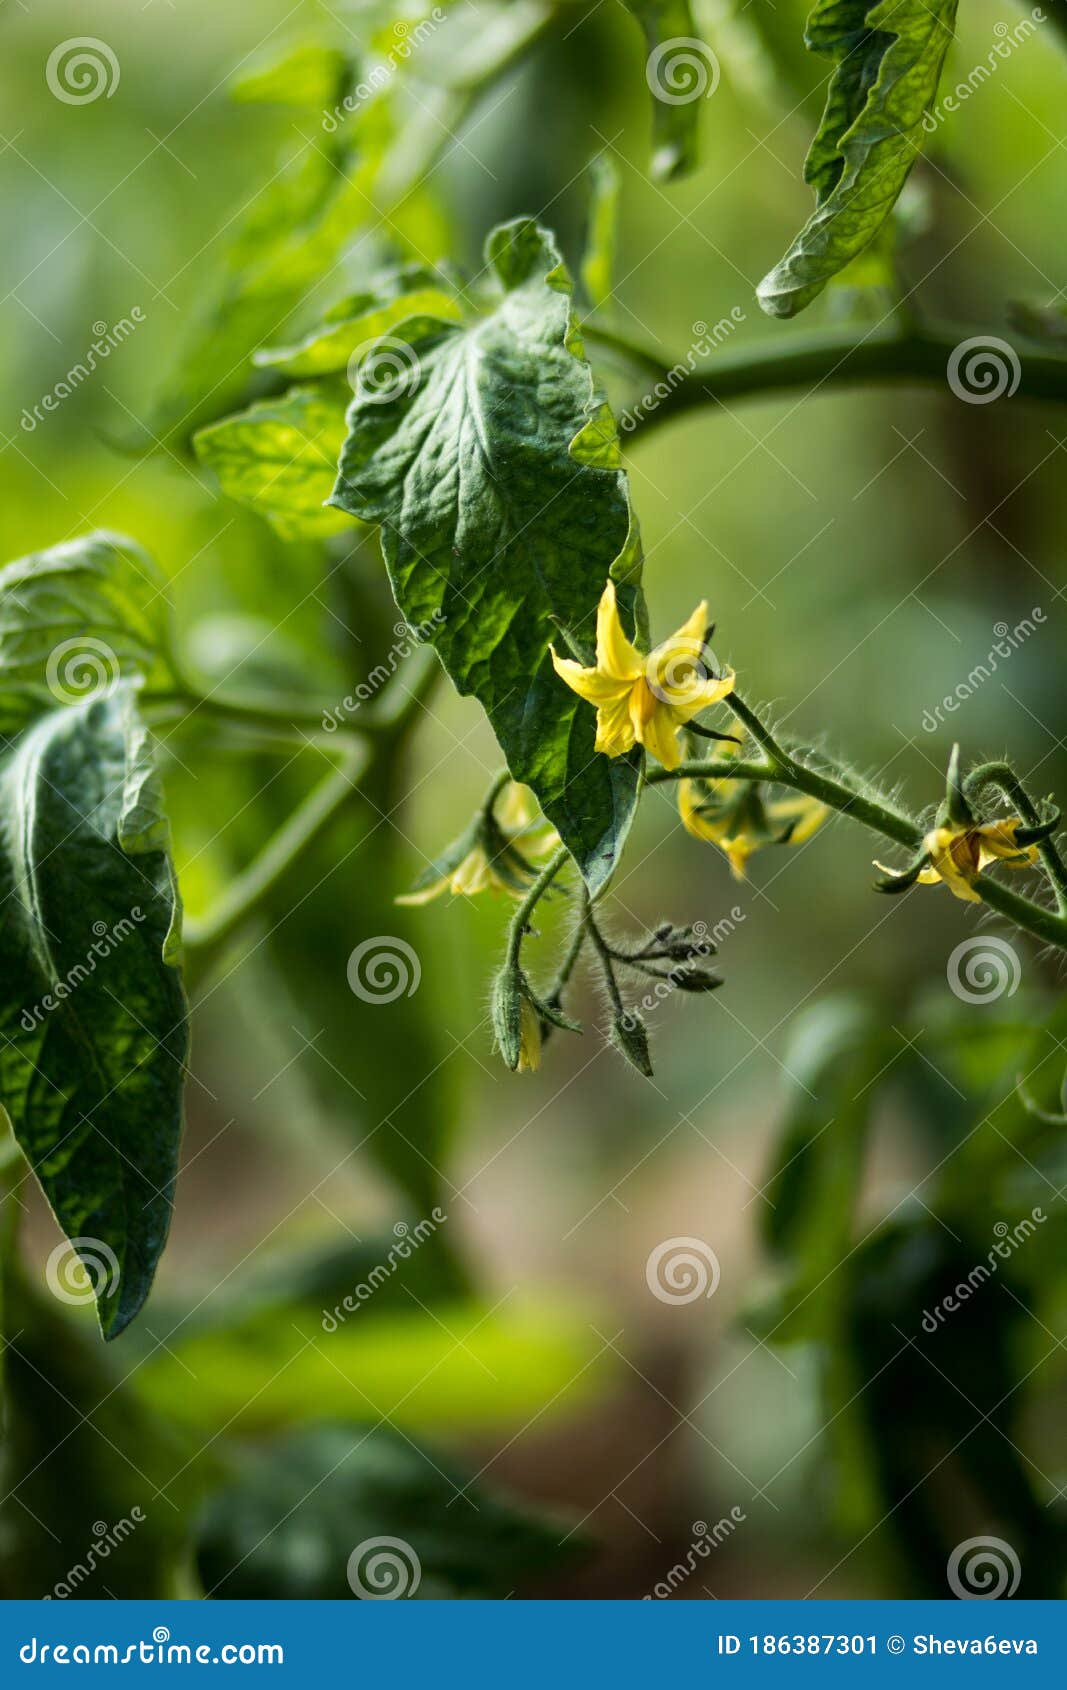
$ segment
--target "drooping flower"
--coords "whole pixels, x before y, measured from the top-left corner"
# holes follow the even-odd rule
[[[597,708],[596,750],[614,758],[640,744],[668,769],[677,768],[681,760],[677,731],[703,710],[727,697],[735,685],[734,673],[726,668],[719,677],[709,673],[705,647],[707,636],[707,604],[702,602],[677,632],[646,656],[640,653],[625,634],[618,612],[614,585],[610,580],[603,591],[597,614],[595,666],[590,668],[551,651],[556,672],[574,692]]]
[[[980,895],[973,886],[977,876],[994,861],[1003,861],[1012,867],[1025,867],[1037,861],[1037,845],[1018,841],[1017,830],[1026,826],[1020,817],[1012,817],[984,823],[943,823],[927,833],[923,841],[923,855],[918,865],[902,874],[879,863],[874,863],[889,880],[882,890],[903,890],[911,884],[946,884],[955,897],[967,901],[980,902]]]
[[[681,821],[690,835],[718,846],[727,856],[735,879],[745,879],[748,858],[757,850],[772,844],[801,844],[810,838],[830,813],[826,805],[804,794],[773,800],[764,799],[760,781],[717,777],[710,779],[684,779],[679,781],[678,799]],[[740,748],[724,741],[721,756],[738,755]]]
[[[535,1006],[528,996],[524,995],[521,1002],[520,1015],[520,1043],[516,1072],[527,1072],[536,1070],[540,1066],[543,1037],[540,1018]]]
[[[480,812],[465,832],[444,849],[440,857],[421,875],[410,892],[395,899],[401,905],[422,905],[450,891],[455,896],[473,896],[486,890],[522,898],[536,873],[535,860],[552,852],[559,844],[558,834],[540,817],[532,796],[525,787],[509,781],[494,801]]]

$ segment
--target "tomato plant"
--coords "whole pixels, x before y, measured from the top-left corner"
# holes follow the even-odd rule
[[[648,174],[667,203],[714,163],[719,78],[752,84],[792,143],[790,89],[816,65],[823,110],[801,166],[814,205],[792,238],[754,207],[783,250],[754,293],[768,318],[822,312],[823,322],[726,345],[751,296],[677,355],[631,324],[617,297],[628,184],[609,142],[565,165],[583,183],[585,228],[505,202],[473,255],[459,234],[438,172],[447,144],[502,105],[501,173],[529,143],[508,104],[545,53],[576,104],[593,11],[576,0],[371,7],[350,28],[324,24],[243,64],[231,89],[242,104],[289,110],[294,137],[280,160],[244,154],[245,201],[227,218],[214,278],[117,448],[190,467],[219,511],[239,510],[297,604],[330,602],[334,640],[319,670],[315,637],[285,648],[285,615],[208,655],[189,638],[180,569],[163,572],[140,538],[99,528],[34,549],[0,571],[0,695],[3,783],[0,1074],[7,1117],[7,1308],[5,1568],[12,1594],[75,1593],[95,1520],[123,1520],[112,1563],[123,1594],[498,1595],[567,1573],[589,1546],[552,1520],[503,1500],[365,1400],[351,1426],[310,1420],[285,1396],[332,1398],[330,1369],[360,1389],[365,1302],[388,1318],[403,1293],[456,1316],[463,1348],[480,1343],[468,1268],[450,1239],[449,1127],[434,1036],[412,1006],[433,900],[486,898],[501,926],[478,1056],[526,1078],[583,1033],[612,1047],[638,1089],[654,1077],[653,1030],[665,1008],[720,1026],[743,933],[708,899],[617,930],[619,885],[642,885],[649,827],[676,827],[735,878],[847,830],[852,863],[921,926],[929,901],[1000,922],[983,967],[1011,966],[1016,943],[1067,952],[1067,880],[1056,797],[1041,774],[961,737],[915,791],[866,774],[848,759],[859,725],[768,703],[765,655],[715,617],[716,563],[693,610],[671,632],[641,540],[642,453],[711,423],[728,402],[789,393],[818,431],[822,390],[939,389],[961,403],[1051,407],[1067,399],[1064,313],[1057,303],[1014,304],[1010,332],[927,313],[952,238],[933,207],[939,130],[949,103],[957,0],[816,0],[802,42],[762,9],[637,0],[610,8],[641,76]],[[986,1524],[1027,1545],[1028,1592],[1050,1594],[1063,1574],[1064,1539],[1000,1410],[1013,1391],[1019,1312],[944,1321],[942,1287],[968,1276],[986,1226],[975,1187],[1030,1215],[1031,1229],[989,1261],[1022,1305],[1056,1253],[1021,1162],[1055,1190],[1063,1016],[1052,995],[1029,1024],[1000,1029],[979,1063],[972,1022],[944,1016],[924,1073],[918,1008],[829,999],[800,1014],[786,1067],[792,1100],[771,1172],[764,1240],[780,1286],[751,1319],[777,1346],[811,1346],[846,1519],[860,1535],[901,1509],[921,1589],[935,1588],[955,1537],[913,1482],[919,1447],[950,1452]],[[388,1241],[285,1266],[278,1285],[250,1284],[207,1318],[151,1291],[171,1225],[186,1091],[200,1082],[188,1002],[210,1042],[213,1000],[245,964],[267,962],[245,1012],[290,995],[321,1026],[325,1092],[357,1093],[371,1125],[360,1143],[409,1213]],[[405,850],[402,888],[388,823],[425,784],[448,783],[447,757],[426,772],[423,734],[450,690],[484,713],[497,753],[455,836]],[[914,1090],[913,1109],[958,1146],[925,1204],[858,1232],[872,1113],[891,1069]],[[17,1195],[30,1169],[62,1233],[45,1275],[59,1303],[94,1300],[101,1335],[137,1359],[118,1378],[93,1338],[52,1304],[19,1252]],[[237,794],[239,861],[208,875],[210,809]],[[1061,5],[1007,25],[974,92],[1036,28],[1064,37]],[[40,1467],[70,1505],[61,1532],[39,1535]],[[390,1011],[360,1033],[360,1064],[338,1004],[350,997]],[[911,1340],[919,1315],[946,1333],[932,1377]],[[507,1371],[524,1339],[499,1333],[478,1364]],[[955,1455],[958,1396],[981,1416]],[[905,1398],[912,1406],[901,1438],[885,1436]],[[210,769],[211,786],[190,788],[189,764]],[[708,1277],[699,1248],[680,1271]],[[395,931],[379,933],[385,888]],[[347,979],[334,965],[342,920]]]

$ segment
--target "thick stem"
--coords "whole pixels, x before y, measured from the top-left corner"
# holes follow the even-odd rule
[[[729,400],[800,388],[810,394],[822,388],[897,382],[932,383],[946,388],[949,359],[960,343],[978,336],[988,341],[993,332],[963,326],[897,323],[875,330],[842,329],[813,335],[772,337],[770,341],[716,354],[705,368],[688,369],[687,361],[658,370],[658,381],[668,390],[661,396],[650,392],[643,408],[641,400],[628,408],[633,423],[623,438],[633,439],[695,409]],[[1038,352],[1018,353],[1018,396],[1067,402],[1067,358]],[[630,351],[634,366],[650,374],[651,360],[647,349],[633,346]],[[626,343],[612,335],[612,350],[622,353]]]
[[[185,939],[187,966],[199,973],[226,947],[230,940],[262,906],[310,844],[324,831],[357,790],[370,758],[363,748],[348,750],[342,763],[314,788],[285,825],[276,832],[256,858],[230,882],[222,896],[201,920],[187,923]]]

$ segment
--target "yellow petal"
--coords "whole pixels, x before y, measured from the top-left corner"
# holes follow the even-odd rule
[[[609,580],[600,599],[597,616],[596,643],[597,670],[604,676],[618,682],[632,682],[644,672],[644,660],[625,635],[618,613],[615,587],[613,582]]]
[[[667,696],[677,721],[686,723],[703,710],[723,700],[734,690],[736,676],[731,669],[725,669],[720,677],[694,678],[682,696],[676,698],[672,692]]]
[[[444,893],[449,888],[449,876],[444,876],[423,888],[395,897],[394,901],[397,905],[412,906],[419,906],[429,903]]]
[[[493,884],[493,875],[484,849],[480,846],[476,846],[461,861],[452,873],[450,881],[450,889],[454,895],[473,896],[480,892],[490,888]]]
[[[721,846],[728,858],[733,876],[737,880],[742,881],[746,879],[747,858],[759,847],[754,843],[742,837],[735,840],[724,840]]]
[[[927,834],[923,844],[931,859],[932,867],[954,895],[964,901],[981,901],[978,893],[973,890],[972,881],[978,870],[978,849],[974,830],[939,827]]]
[[[636,736],[650,754],[669,770],[677,768],[682,760],[677,735],[678,729],[669,706],[655,699],[653,709],[644,715]]]
[[[941,883],[941,877],[935,869],[929,865],[921,869],[917,877],[917,883],[927,885],[937,884]],[[902,870],[884,864],[876,859],[873,864],[882,874],[895,880]]]
[[[687,620],[663,646],[681,645],[690,649],[695,645],[702,650],[708,623],[708,606],[706,600],[702,600]]]
[[[975,831],[978,837],[979,865],[984,868],[989,862],[1000,859],[1011,859],[1010,866],[1024,867],[1037,860],[1038,853],[1035,845],[1019,846],[1016,837],[1016,831],[1021,824],[1021,818],[1017,817],[979,825]]]
[[[520,1014],[520,1046],[517,1072],[532,1071],[540,1067],[542,1036],[539,1017],[529,999],[524,996],[521,1003]]]
[[[587,668],[573,660],[559,657],[554,648],[550,648],[553,664],[556,672],[567,685],[586,701],[598,705],[626,696],[632,683],[605,675],[598,668]]]
[[[774,801],[767,806],[767,813],[770,818],[787,824],[795,819],[795,824],[789,838],[789,843],[798,845],[807,841],[824,821],[829,813],[829,807],[806,794],[793,798]]]
[[[496,800],[493,810],[494,817],[501,829],[507,833],[516,833],[533,823],[538,814],[536,804],[529,789],[520,783],[509,780]]]
[[[611,757],[620,755],[630,750],[635,743],[635,734],[629,711],[629,686],[626,691],[598,707],[595,750]]]

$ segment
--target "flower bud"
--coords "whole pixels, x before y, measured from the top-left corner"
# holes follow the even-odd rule
[[[634,1012],[628,1011],[614,1020],[611,1036],[612,1042],[630,1064],[646,1077],[651,1078],[653,1073],[647,1031],[641,1018]]]

